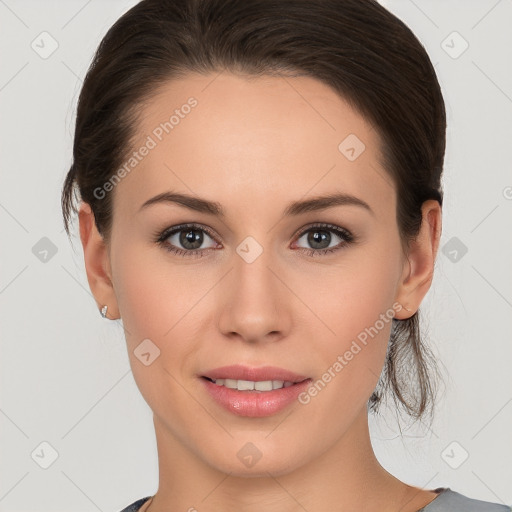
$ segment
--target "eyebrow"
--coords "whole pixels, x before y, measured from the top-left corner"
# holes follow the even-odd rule
[[[309,212],[322,210],[333,207],[349,205],[362,207],[374,216],[375,214],[370,205],[358,197],[348,194],[342,193],[330,194],[332,195],[319,196],[304,200],[295,201],[289,204],[283,212],[283,216],[295,216]],[[154,204],[165,203],[177,204],[194,211],[225,218],[225,211],[220,203],[202,198],[181,193],[168,192],[164,192],[149,199],[140,207],[140,211]]]

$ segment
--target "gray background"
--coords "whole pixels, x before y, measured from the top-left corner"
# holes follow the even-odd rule
[[[157,459],[151,412],[138,391],[130,371],[121,323],[101,319],[88,287],[79,238],[71,246],[63,230],[60,208],[60,190],[70,162],[75,108],[81,82],[97,44],[114,21],[137,1],[52,1],[0,0],[2,63],[0,70],[1,165],[0,218],[2,237],[0,288],[1,319],[1,406],[0,511],[118,511],[132,501],[155,492],[158,484]],[[428,50],[445,94],[448,122],[444,183],[443,234],[432,287],[423,303],[424,331],[441,363],[446,382],[433,428],[401,421],[403,438],[392,412],[369,420],[375,451],[383,466],[404,482],[430,489],[445,485],[470,497],[512,505],[512,383],[511,368],[512,268],[512,178],[510,152],[512,137],[512,0],[441,1],[383,0],[383,4],[409,25]]]

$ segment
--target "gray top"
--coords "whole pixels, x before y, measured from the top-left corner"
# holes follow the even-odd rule
[[[470,498],[448,488],[438,488],[433,491],[439,494],[436,498],[424,507],[416,512],[512,512],[512,507],[507,505],[499,504]],[[151,496],[147,496],[136,501],[120,512],[137,512],[141,507]]]
[[[424,507],[417,512],[512,512],[512,507],[507,505],[473,499],[459,493],[448,488],[439,488],[434,490],[440,494],[432,501]]]

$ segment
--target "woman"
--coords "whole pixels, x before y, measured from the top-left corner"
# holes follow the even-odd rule
[[[64,184],[62,202],[66,230],[72,211],[78,213],[88,281],[103,317],[122,320],[134,379],[154,414],[160,481],[158,491],[129,505],[124,511],[319,511],[330,510],[429,511],[510,511],[510,507],[469,498],[449,488],[424,489],[400,481],[380,465],[371,447],[367,412],[376,412],[388,391],[400,408],[418,420],[432,413],[435,397],[435,360],[420,338],[418,309],[431,284],[441,232],[442,175],[446,124],[443,98],[431,62],[419,41],[402,22],[373,0],[144,0],[121,17],[102,40],[79,97],[72,165]],[[81,200],[78,210],[72,201],[75,189]]]

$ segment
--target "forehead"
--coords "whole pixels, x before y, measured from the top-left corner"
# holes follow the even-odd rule
[[[242,205],[250,201],[265,205],[269,201],[288,202],[305,195],[314,195],[335,190],[365,197],[378,211],[380,202],[392,200],[393,192],[389,177],[380,166],[379,137],[375,129],[355,110],[327,85],[310,77],[291,77],[277,76],[247,77],[223,72],[209,75],[191,74],[164,84],[142,105],[132,149],[140,154],[132,167],[115,192],[124,208],[138,207],[149,197],[170,189],[190,192],[219,201]],[[140,151],[145,145],[149,150]]]

